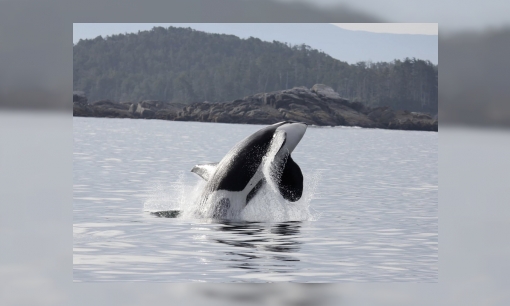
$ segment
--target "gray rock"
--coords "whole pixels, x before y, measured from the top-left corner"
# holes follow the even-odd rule
[[[424,113],[416,112],[411,112],[412,116],[418,119],[431,119],[433,118],[429,115]]]
[[[319,97],[324,98],[336,100],[337,99],[342,99],[338,93],[336,92],[330,87],[323,84],[315,84],[311,89],[312,92],[316,93]]]
[[[154,117],[155,113],[155,112],[149,109],[143,109],[142,113],[141,111],[141,116],[144,118],[150,118]]]
[[[308,106],[302,104],[290,103],[289,106],[290,109],[303,112],[303,113],[310,112],[310,110]],[[316,107],[318,108],[319,111],[320,109],[320,107]]]
[[[403,111],[394,111],[387,107],[370,108],[359,102],[352,102],[342,98],[330,87],[320,84],[315,84],[311,89],[301,87],[265,93],[259,93],[229,102],[217,103],[197,103],[189,105],[152,100],[144,100],[138,103],[118,103],[107,100],[103,100],[88,104],[73,103],[73,115],[78,116],[136,118],[158,119],[182,121],[197,121],[231,123],[264,124],[271,124],[285,120],[292,120],[320,126],[335,126],[339,125],[378,128],[438,131],[438,121],[426,114]]]
[[[136,108],[135,113],[138,113],[136,114],[141,115],[145,109],[146,108],[142,107],[141,103],[138,103]]]
[[[82,91],[73,91],[73,103],[85,104],[89,101],[88,100],[84,92]]]

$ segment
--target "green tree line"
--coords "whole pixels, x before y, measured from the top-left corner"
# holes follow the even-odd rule
[[[350,64],[333,58],[323,52],[304,45],[292,45],[276,41],[266,42],[256,38],[242,39],[232,35],[212,34],[185,28],[168,28],[156,27],[148,31],[82,40],[73,46],[73,89],[84,91],[90,100],[109,99],[116,101],[136,101],[147,99],[187,103],[208,101],[213,102],[224,102],[261,92],[267,92],[301,86],[311,87],[318,83],[330,86],[343,97],[355,101],[359,101],[369,106],[389,106],[396,109],[437,113],[438,105],[438,67],[430,62],[417,59],[396,60],[392,62],[362,62]]]

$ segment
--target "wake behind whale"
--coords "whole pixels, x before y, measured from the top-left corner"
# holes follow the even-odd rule
[[[184,172],[180,175],[178,180],[169,186],[158,185],[144,205],[146,210],[159,217],[197,218],[219,220],[276,221],[315,220],[315,215],[310,212],[309,205],[321,173],[315,172],[305,182],[300,168],[290,155],[306,132],[306,124],[291,122],[281,122],[264,128],[249,136],[234,146],[219,163],[196,166],[191,170],[203,179],[193,184],[184,182]]]

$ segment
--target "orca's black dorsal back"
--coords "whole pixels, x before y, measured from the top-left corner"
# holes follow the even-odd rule
[[[262,160],[268,149],[274,134],[277,128],[286,122],[280,122],[280,123],[269,126],[258,131],[237,144],[222,160],[218,166],[217,174],[215,172],[215,181],[211,187],[215,190],[242,191],[246,186],[256,172],[262,161]],[[222,163],[229,163],[224,165]]]

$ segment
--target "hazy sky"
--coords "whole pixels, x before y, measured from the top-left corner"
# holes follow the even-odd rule
[[[332,23],[335,25],[344,29],[364,31],[379,33],[411,34],[438,35],[438,23]]]
[[[117,34],[132,33],[145,30],[149,30],[156,26],[168,27],[175,24],[165,23],[95,23],[89,23],[85,24],[81,23],[75,23],[73,26],[73,43],[77,43],[81,39],[87,39],[94,38],[101,35],[103,37],[108,35]],[[352,30],[359,30],[380,33],[416,34],[437,35],[438,29],[438,25],[434,23],[360,23],[353,23],[349,24],[343,23],[337,23],[336,25],[342,28]]]

